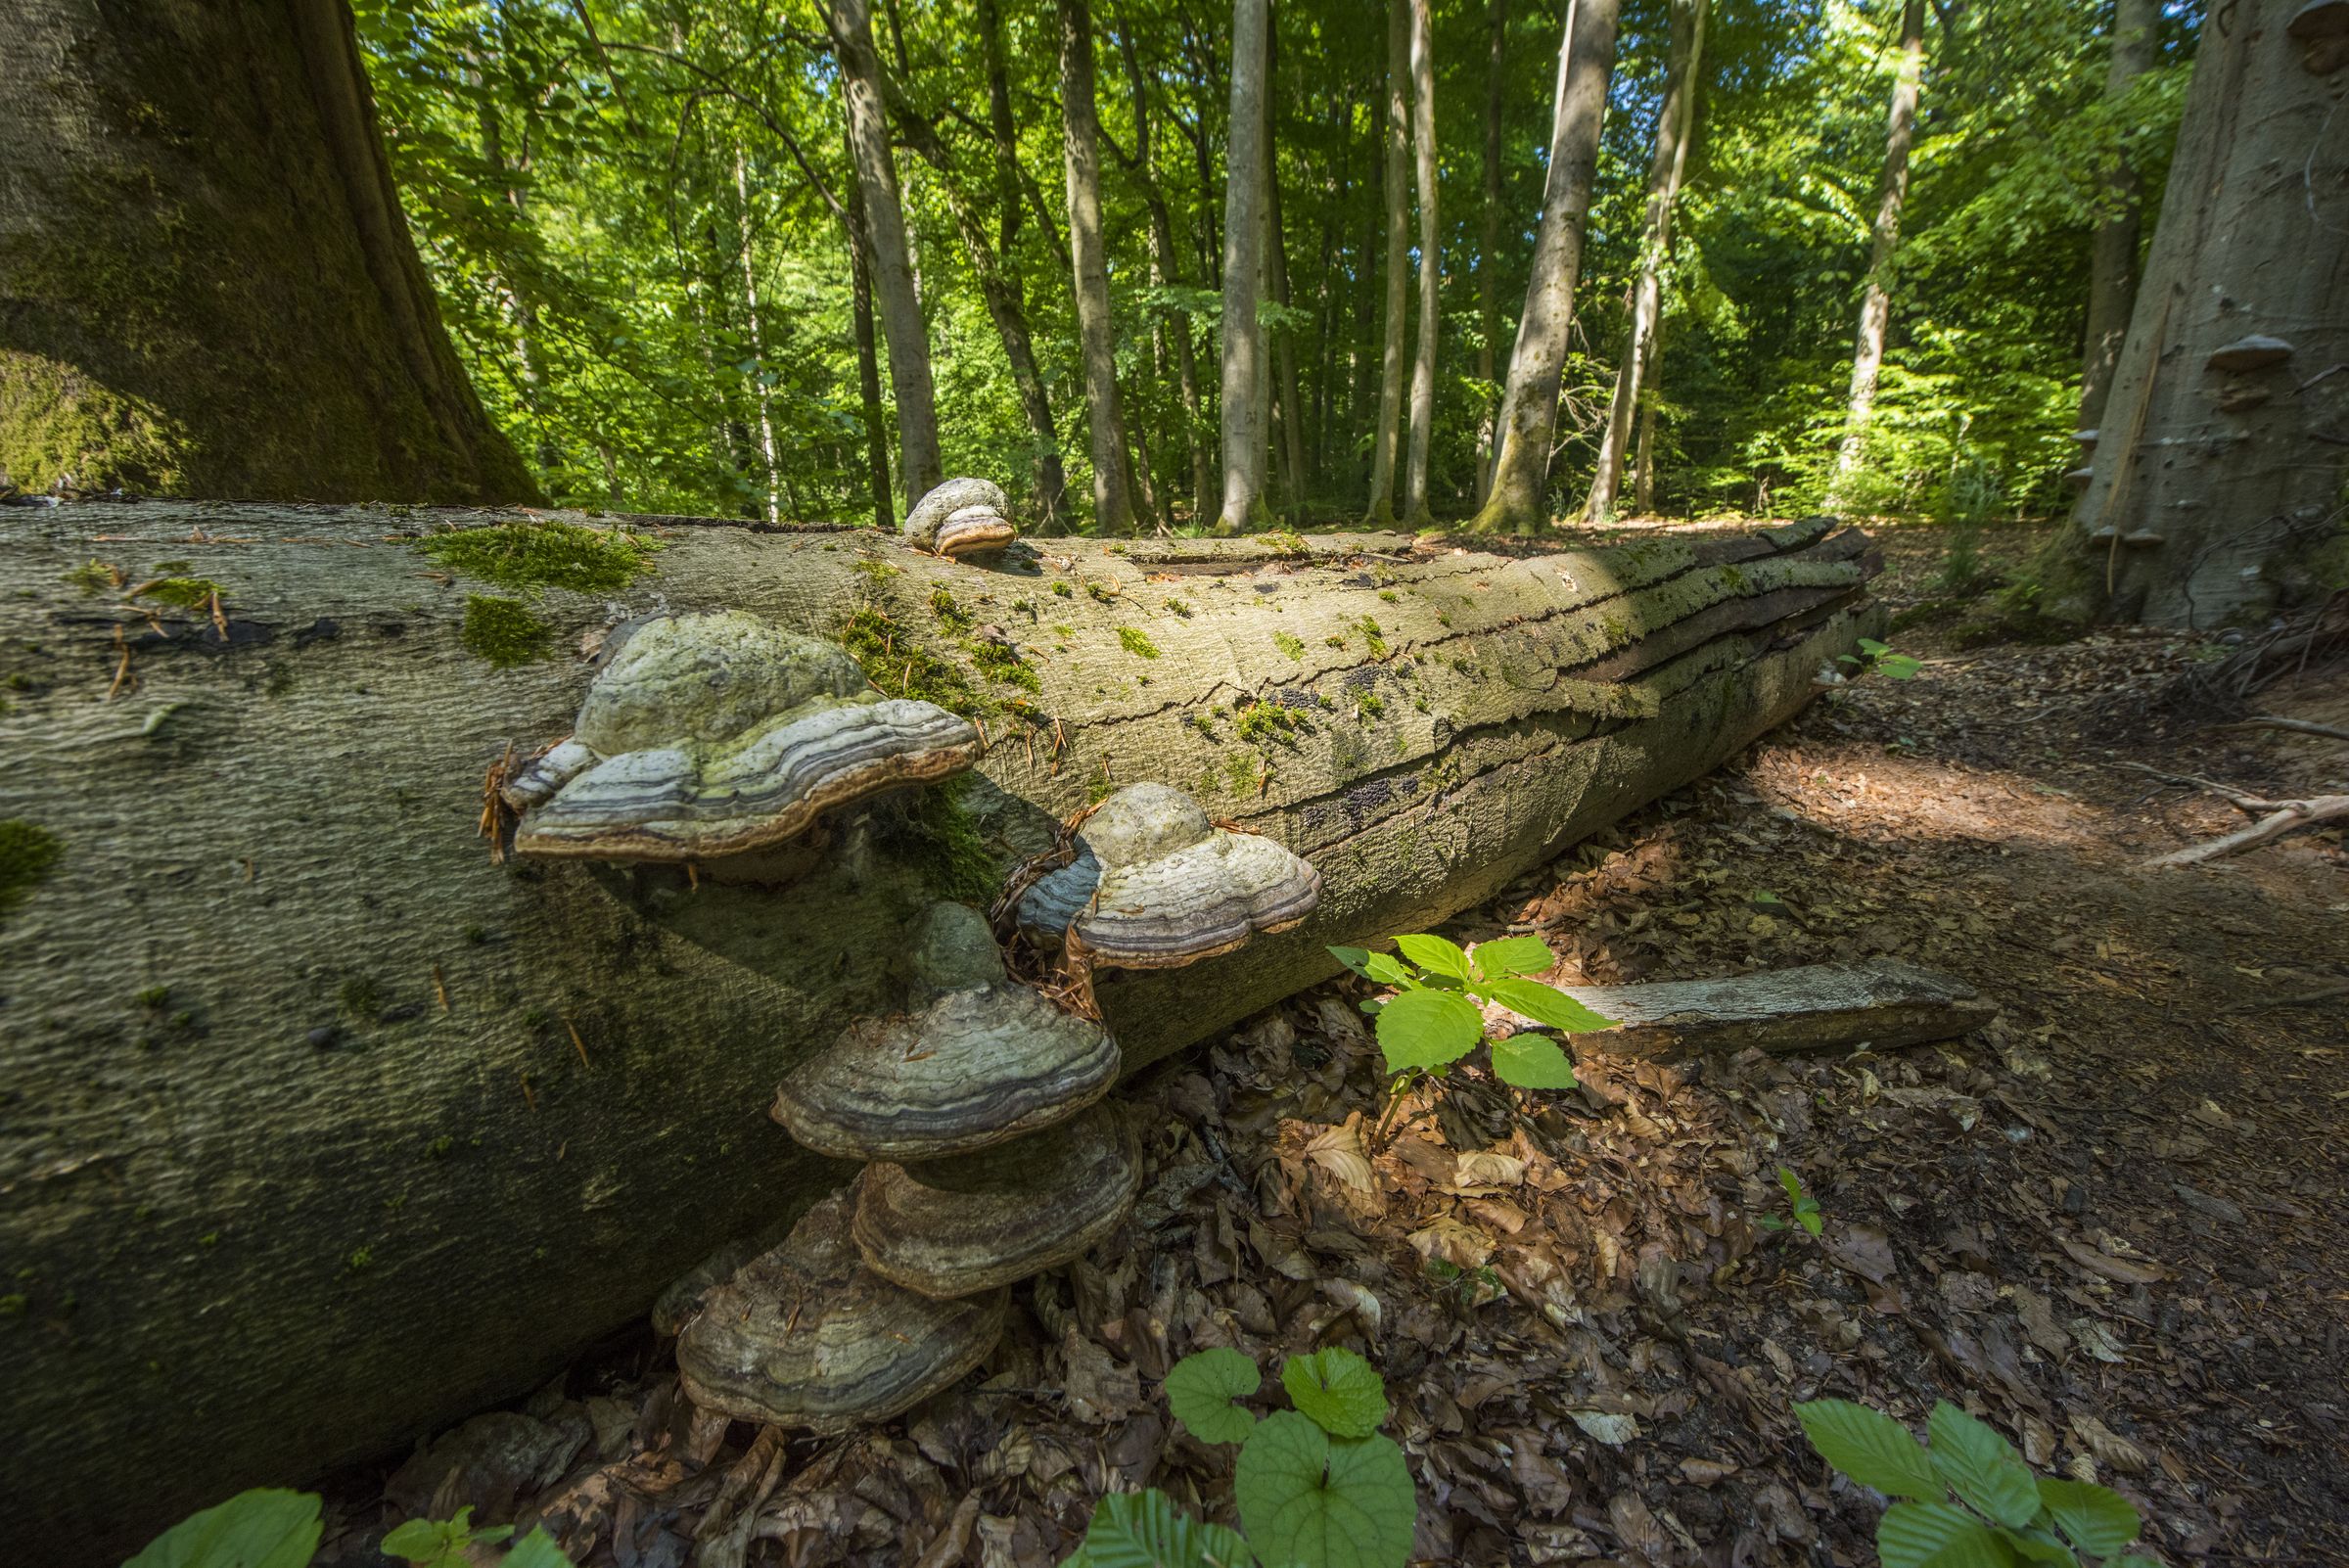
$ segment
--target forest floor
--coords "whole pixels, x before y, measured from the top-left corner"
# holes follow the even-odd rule
[[[1847,685],[1720,772],[1649,807],[1447,929],[1462,942],[1531,927],[1549,936],[1564,983],[1678,979],[1887,953],[1958,973],[2000,1003],[1998,1019],[1966,1038],[1878,1056],[1579,1062],[1581,1088],[1524,1106],[1473,1070],[1412,1099],[1389,1138],[1367,1139],[1383,1091],[1352,979],[1308,992],[1132,1084],[1153,1171],[1135,1219],[1085,1263],[1016,1291],[1012,1333],[982,1374],[899,1423],[853,1438],[788,1443],[690,1419],[665,1348],[641,1335],[586,1360],[521,1409],[476,1420],[400,1466],[344,1478],[325,1560],[364,1561],[387,1521],[474,1502],[486,1518],[542,1519],[582,1561],[658,1568],[687,1563],[1051,1564],[1073,1547],[1102,1491],[1152,1485],[1228,1520],[1231,1455],[1174,1430],[1155,1383],[1182,1354],[1223,1343],[1259,1358],[1346,1343],[1382,1369],[1419,1490],[1418,1562],[1476,1564],[1866,1564],[1878,1501],[1831,1474],[1802,1439],[1791,1405],[1826,1395],[1867,1402],[1918,1429],[1936,1399],[1961,1403],[2015,1439],[2036,1465],[2119,1488],[2147,1518],[2146,1544],[2168,1563],[2349,1563],[2349,862],[2338,833],[2302,836],[2206,866],[2148,872],[2139,862],[2243,821],[2216,797],[2128,764],[2290,797],[2341,786],[2349,746],[2246,727],[2176,702],[2184,678],[2229,651],[2207,639],[2120,631],[2056,645],[1988,644],[1934,585],[1944,534],[1892,527],[1880,593],[1906,616],[1893,643],[1925,661],[1917,679]],[[2349,725],[2349,680],[2337,671],[2270,685],[2255,711]],[[1823,1234],[1758,1223],[1786,1214],[1781,1166],[1820,1203]],[[1985,541],[1991,571],[2035,542],[2016,529]]]

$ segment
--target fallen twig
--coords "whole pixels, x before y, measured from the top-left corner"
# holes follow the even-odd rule
[[[2148,867],[2164,867],[2204,862],[2245,850],[2306,826],[2349,818],[2349,795],[2334,795],[2288,802],[2258,802],[2255,806],[2237,798],[2234,803],[2246,809],[2261,809],[2267,813],[2241,829],[2143,862]]]
[[[2349,742],[2349,729],[2299,719],[2271,715],[2259,715],[2220,726],[2226,728],[2267,727],[2310,734]]]

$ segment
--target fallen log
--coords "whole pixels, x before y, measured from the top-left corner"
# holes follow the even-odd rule
[[[1577,1050],[1635,1056],[1698,1051],[1727,1054],[1750,1048],[1780,1053],[1870,1047],[1881,1051],[1959,1036],[1989,1021],[1997,1006],[1969,985],[1952,975],[1881,958],[1867,963],[1812,965],[1686,982],[1563,988],[1576,999],[1617,1023],[1615,1028],[1577,1036]]]
[[[1069,814],[1122,782],[1158,778],[1310,858],[1322,880],[1319,910],[1300,928],[1183,970],[1105,974],[1096,993],[1132,1068],[1335,972],[1322,947],[1433,925],[1605,824],[1722,762],[1809,699],[1815,671],[1879,626],[1867,540],[1819,519],[1764,533],[1506,560],[1378,535],[1020,544],[991,566],[933,559],[870,531],[625,519],[659,550],[513,514],[150,502],[3,513],[0,720],[0,1256],[7,1260],[0,1501],[27,1561],[111,1563],[167,1520],[248,1484],[296,1482],[530,1387],[721,1241],[797,1213],[849,1169],[802,1151],[765,1117],[777,1082],[859,1015],[887,1010],[908,918],[941,895],[980,901]],[[481,839],[484,775],[567,735],[607,630],[654,610],[738,608],[849,646],[878,685],[973,715],[987,733],[969,784],[893,796],[836,825],[825,853],[783,887],[729,884],[678,867],[493,859]]]

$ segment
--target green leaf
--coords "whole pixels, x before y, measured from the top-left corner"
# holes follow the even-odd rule
[[[1393,998],[1376,1016],[1375,1031],[1390,1074],[1446,1065],[1468,1053],[1483,1037],[1483,1017],[1473,1002],[1455,992],[1410,991]]]
[[[1507,1008],[1539,1024],[1572,1033],[1591,1032],[1615,1027],[1616,1021],[1605,1018],[1553,986],[1520,978],[1495,980],[1489,988],[1494,998]]]
[[[1794,1218],[1806,1232],[1815,1237],[1820,1236],[1823,1232],[1823,1218],[1819,1207],[1816,1200],[1806,1197],[1796,1201],[1793,1207]]]
[[[2079,1560],[2076,1554],[2050,1531],[2036,1527],[2020,1530],[2001,1527],[1995,1532],[2014,1556],[2025,1561],[2050,1564],[2051,1568],[2079,1568]]]
[[[1779,1166],[1776,1173],[1777,1180],[1791,1202],[1799,1202],[1804,1195],[1802,1183],[1799,1175],[1786,1166]]]
[[[504,1558],[501,1568],[576,1568],[572,1561],[563,1553],[554,1540],[542,1527],[535,1527]],[[478,1534],[474,1539],[479,1541],[486,1538]]]
[[[1871,638],[1862,637],[1857,639],[1856,645],[1861,653],[1870,658],[1877,658],[1891,652],[1889,645]]]
[[[1998,1535],[1963,1510],[1945,1502],[1902,1501],[1888,1508],[1880,1521],[1876,1541],[1881,1568],[2009,1568],[2013,1560],[2011,1550]]]
[[[1384,1436],[1333,1440],[1304,1414],[1278,1410],[1262,1421],[1240,1453],[1233,1488],[1243,1528],[1251,1545],[1268,1562],[1292,1568],[1404,1568],[1412,1544],[1417,1499],[1401,1448]]]
[[[1994,1429],[1945,1400],[1936,1404],[1928,1419],[1927,1433],[1932,1467],[1965,1502],[1997,1523],[2018,1527],[2032,1523],[2042,1504],[2034,1476],[2013,1448]]]
[[[2063,1534],[2076,1547],[2094,1556],[2106,1557],[2119,1552],[2136,1539],[2142,1527],[2142,1517],[2127,1500],[2103,1486],[2062,1479],[2039,1479],[2036,1484],[2039,1499]]]
[[[1370,952],[1365,959],[1366,977],[1379,984],[1400,987],[1415,987],[1419,977],[1393,955],[1381,952]]]
[[[1169,1369],[1164,1388],[1171,1410],[1180,1424],[1203,1442],[1223,1444],[1242,1442],[1257,1423],[1255,1416],[1232,1402],[1255,1394],[1262,1384],[1261,1370],[1250,1357],[1232,1348],[1216,1348],[1188,1355]]]
[[[1297,1409],[1329,1434],[1347,1438],[1364,1437],[1375,1431],[1388,1414],[1383,1379],[1361,1356],[1335,1346],[1310,1355],[1289,1358],[1282,1368],[1281,1380]]]
[[[196,1513],[164,1533],[127,1562],[124,1568],[304,1568],[316,1549],[321,1534],[320,1499],[316,1495],[262,1489],[243,1492],[224,1502]]]
[[[1466,981],[1473,976],[1468,956],[1457,945],[1438,936],[1420,934],[1398,936],[1395,943],[1403,955],[1425,970]]]
[[[1472,960],[1484,977],[1494,980],[1542,972],[1553,966],[1556,960],[1546,942],[1538,936],[1522,935],[1484,943],[1473,951]]]
[[[1340,945],[1327,945],[1326,950],[1349,971],[1368,979],[1366,964],[1371,955],[1366,949]]]
[[[1924,1451],[1908,1429],[1881,1412],[1849,1401],[1829,1399],[1796,1404],[1795,1412],[1812,1446],[1837,1469],[1856,1482],[1893,1498],[1939,1501],[1947,1495]]]
[[[1522,1034],[1493,1042],[1492,1054],[1495,1071],[1504,1083],[1524,1089],[1560,1089],[1573,1087],[1576,1082],[1573,1068],[1561,1047],[1553,1040],[1540,1035]]]
[[[1068,1561],[1089,1568],[1241,1568],[1255,1561],[1245,1542],[1228,1527],[1211,1524],[1180,1511],[1169,1496],[1152,1488],[1137,1494],[1108,1494],[1098,1500],[1082,1550]]]
[[[1879,656],[1874,665],[1874,671],[1896,681],[1912,679],[1921,669],[1921,661],[1911,656],[1897,654]]]

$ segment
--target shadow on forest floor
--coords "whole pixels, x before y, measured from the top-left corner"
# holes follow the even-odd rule
[[[1897,639],[1926,664],[1917,680],[1850,685],[1719,773],[1648,808],[1449,928],[1470,943],[1513,927],[1546,933],[1566,983],[1687,978],[1886,953],[1958,972],[2002,1004],[1993,1025],[1958,1042],[1837,1059],[1580,1062],[1581,1088],[1524,1106],[1473,1070],[1411,1101],[1391,1139],[1368,1145],[1382,1087],[1350,980],[1303,993],[1136,1083],[1153,1176],[1134,1221],[1085,1263],[1018,1291],[1011,1331],[985,1379],[872,1434],[749,1451],[750,1428],[692,1427],[663,1349],[640,1337],[577,1367],[506,1424],[498,1458],[462,1431],[392,1478],[353,1474],[336,1491],[352,1561],[390,1519],[475,1501],[493,1517],[540,1517],[590,1562],[1049,1564],[1073,1548],[1100,1493],[1151,1485],[1228,1519],[1230,1459],[1173,1429],[1154,1380],[1189,1350],[1229,1343],[1257,1357],[1348,1343],[1383,1369],[1421,1499],[1416,1560],[1456,1564],[1867,1562],[1877,1506],[1811,1454],[1789,1411],[1797,1399],[1857,1398],[1917,1426],[1936,1398],[1964,1403],[2014,1438],[2039,1466],[2118,1487],[2148,1519],[2146,1541],[2170,1562],[2349,1559],[2343,1349],[2349,1257],[2342,1125],[2349,1084],[2349,878],[2337,835],[2284,842],[2210,867],[2146,873],[2136,862],[2236,824],[2228,807],[2117,762],[2296,795],[2343,768],[2340,743],[2199,726],[2166,703],[2180,674],[2210,656],[2198,639],[2136,632],[1961,651],[1931,622]],[[1892,528],[1882,592],[1897,608],[1930,597],[1941,535]],[[2349,678],[2271,687],[2262,711],[2349,722]],[[1821,1238],[1768,1228],[1780,1165],[1797,1171],[1827,1216]],[[1986,540],[1993,566],[2035,542],[2019,529]]]

